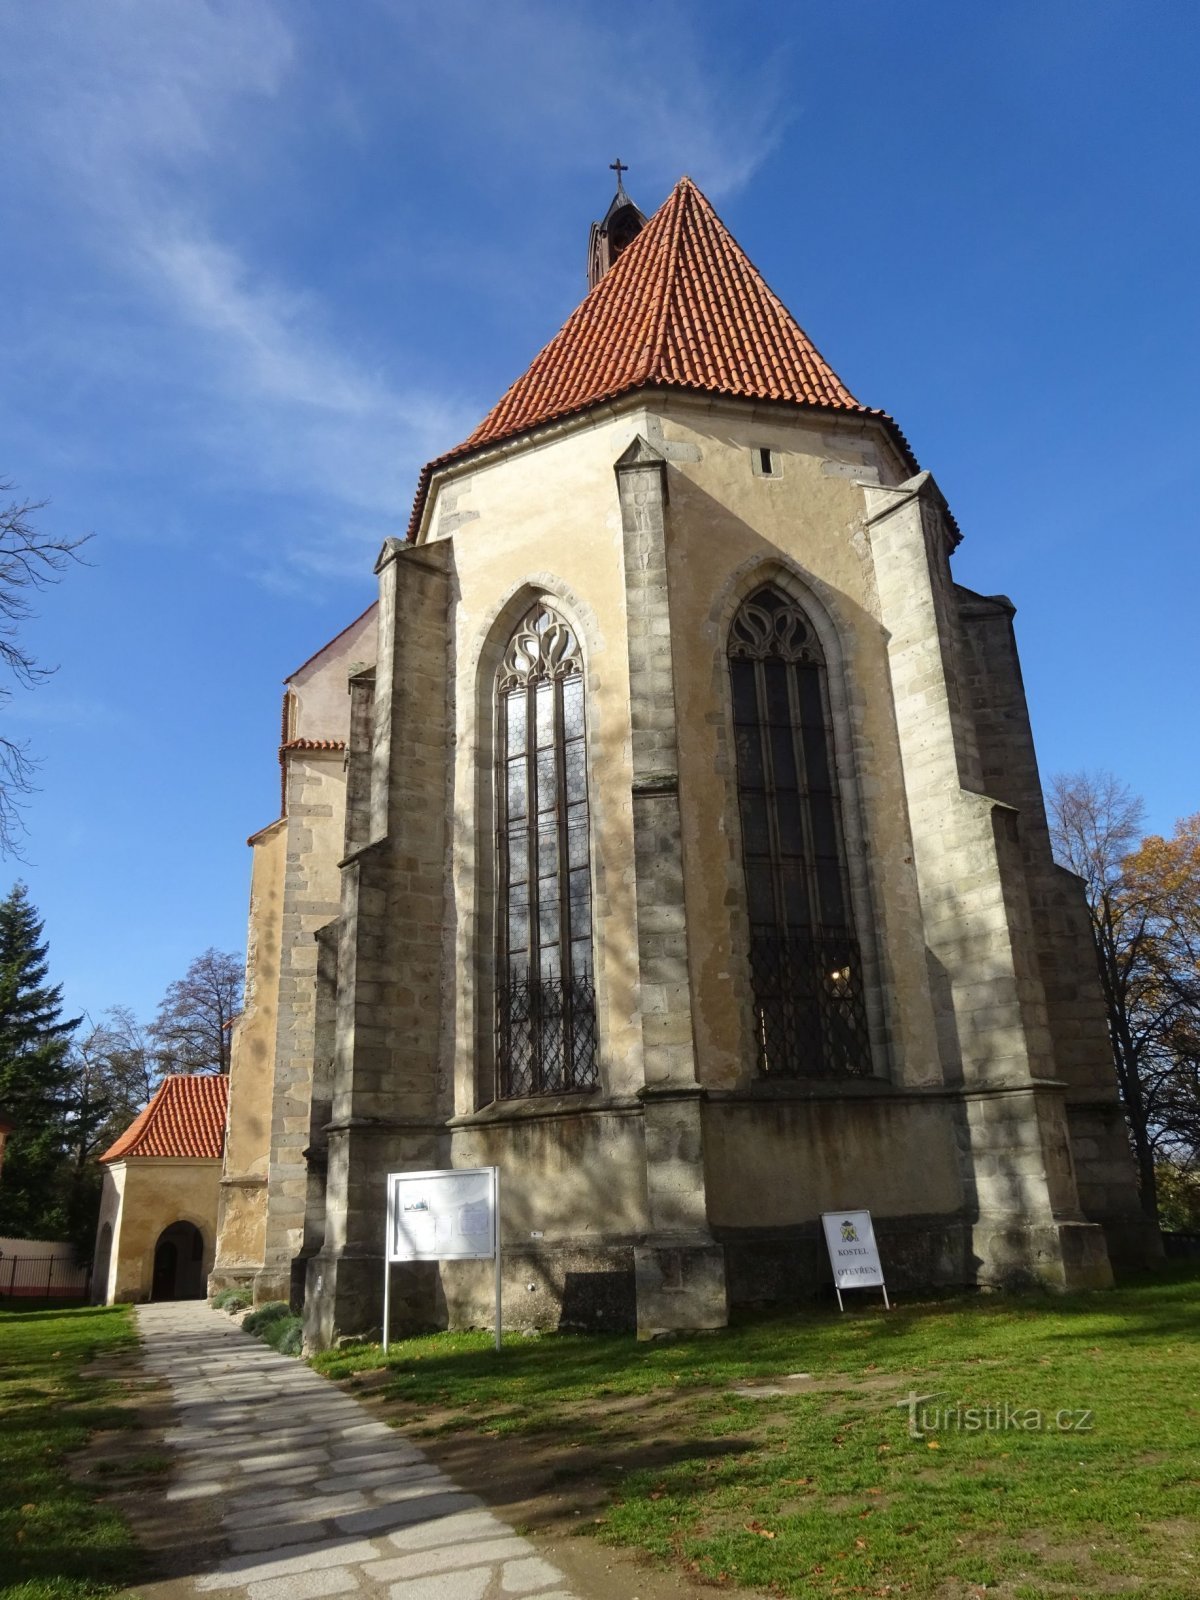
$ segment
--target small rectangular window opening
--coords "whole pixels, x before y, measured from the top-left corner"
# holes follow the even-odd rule
[[[755,447],[755,461],[757,474],[765,476],[778,476],[778,468],[773,450],[768,447]]]

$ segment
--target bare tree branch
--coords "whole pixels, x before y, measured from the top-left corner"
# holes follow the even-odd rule
[[[20,637],[21,625],[34,615],[29,594],[57,582],[72,563],[83,561],[79,552],[91,535],[73,539],[56,538],[38,529],[35,518],[48,502],[13,499],[0,508],[0,664],[23,689],[34,688],[57,669],[39,662]],[[20,856],[19,843],[25,831],[23,818],[24,800],[32,791],[36,764],[26,743],[0,734],[0,855]],[[12,699],[12,687],[0,682],[0,706]],[[14,485],[0,480],[0,497],[11,495]]]

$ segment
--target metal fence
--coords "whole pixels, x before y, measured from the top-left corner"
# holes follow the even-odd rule
[[[6,1258],[0,1255],[0,1300],[21,1298],[32,1299],[84,1299],[88,1293],[90,1278],[90,1267],[76,1265],[69,1259],[59,1256],[36,1257],[12,1256]]]

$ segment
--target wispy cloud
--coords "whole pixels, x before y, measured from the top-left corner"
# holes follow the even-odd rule
[[[693,9],[672,0],[660,0],[652,7],[617,2],[596,9],[563,5],[554,0],[512,0],[499,9],[489,0],[458,0],[441,6],[380,4],[402,39],[406,91],[436,110],[432,133],[450,142],[486,125],[488,157],[499,171],[511,171],[514,194],[519,194],[522,165],[592,173],[601,152],[610,160],[615,149],[641,173],[666,182],[687,171],[717,199],[744,186],[779,140],[787,121],[782,70],[786,57],[780,48],[755,51],[741,67],[715,58],[716,44],[702,40]]]
[[[361,571],[379,538],[402,524],[418,467],[466,433],[491,395],[473,394],[474,371],[439,362],[427,326],[410,327],[421,361],[406,357],[403,327],[372,341],[349,307],[320,290],[256,215],[263,206],[294,220],[304,187],[296,156],[319,95],[323,136],[358,151],[431,146],[443,161],[486,148],[500,186],[519,173],[591,174],[618,149],[652,191],[687,169],[717,197],[743,185],[779,137],[781,103],[777,60],[767,57],[748,70],[724,71],[680,4],[662,0],[651,17],[629,6],[618,19],[543,0],[456,0],[437,6],[379,0],[352,29],[302,0],[108,0],[95,8],[47,2],[0,18],[0,81],[30,195],[57,194],[92,282],[115,284],[102,306],[89,303],[36,335],[76,373],[89,364],[97,387],[138,396],[143,429],[174,457],[204,462],[208,484],[268,495],[296,510],[285,549],[246,530],[227,533],[251,570],[288,584],[296,566],[318,576]],[[409,265],[425,294],[457,245],[452,233],[423,241],[424,262]],[[325,46],[354,35],[378,42],[369,60],[327,67]],[[544,261],[485,263],[476,271],[546,285]],[[355,100],[355,70],[393,87],[372,100],[374,122]]]
[[[309,496],[308,515],[287,547],[286,560],[323,571],[359,570],[379,532],[395,530],[420,462],[468,427],[472,416],[434,393],[398,386],[383,373],[348,356],[328,330],[329,308],[264,267],[235,225],[219,220],[233,172],[271,165],[269,150],[253,155],[255,124],[290,120],[287,99],[298,48],[281,9],[257,0],[227,6],[196,0],[112,0],[103,8],[46,8],[40,29],[9,18],[7,83],[37,180],[62,191],[75,214],[80,237],[102,270],[125,277],[134,298],[104,311],[125,324],[117,338],[122,360],[146,369],[141,351],[151,344],[173,399],[170,425],[216,456],[226,477],[269,491]],[[112,367],[111,320],[98,341],[79,341],[74,363]]]

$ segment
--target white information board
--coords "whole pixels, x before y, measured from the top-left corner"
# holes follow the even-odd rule
[[[383,1349],[387,1351],[389,1338],[391,1266],[396,1263],[430,1261],[495,1259],[495,1343],[501,1349],[501,1259],[499,1247],[499,1167],[470,1169],[441,1169],[387,1174]]]
[[[497,1167],[473,1169],[439,1170],[388,1174],[388,1259],[393,1262],[410,1261],[493,1259],[496,1247],[497,1195]]]
[[[890,1309],[884,1277],[869,1210],[822,1212],[822,1222],[834,1276],[839,1308],[844,1309],[841,1293],[843,1289],[881,1287],[884,1303]]]

